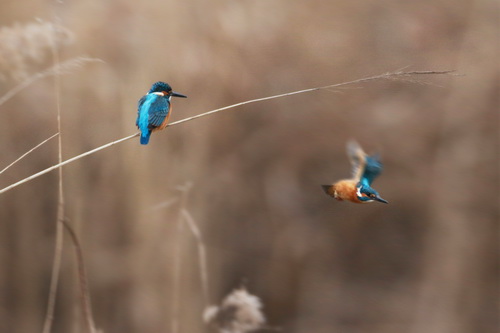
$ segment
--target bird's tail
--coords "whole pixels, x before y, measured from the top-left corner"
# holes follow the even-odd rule
[[[151,132],[149,129],[148,131],[142,132],[140,138],[140,144],[145,145],[147,145],[149,142],[151,134]]]
[[[333,196],[332,191],[332,185],[321,185],[322,188],[326,194]]]

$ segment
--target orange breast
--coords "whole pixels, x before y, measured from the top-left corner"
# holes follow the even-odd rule
[[[357,203],[361,203],[361,201],[357,198],[356,191],[357,191],[356,186],[357,182],[353,180],[342,180],[333,185],[334,191],[334,197],[338,200],[345,200]]]

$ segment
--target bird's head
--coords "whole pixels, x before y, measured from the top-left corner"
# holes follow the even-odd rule
[[[377,191],[370,187],[362,184],[358,183],[356,187],[357,191],[356,194],[358,199],[362,202],[368,202],[377,201],[388,204],[388,201],[380,197],[380,196]]]
[[[170,85],[164,82],[159,81],[153,84],[149,92],[150,94],[152,93],[163,94],[164,97],[169,97],[167,98],[174,97],[178,97],[187,98],[187,96],[173,91]]]

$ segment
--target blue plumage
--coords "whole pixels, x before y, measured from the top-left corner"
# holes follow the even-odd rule
[[[381,198],[377,191],[370,187],[372,183],[382,170],[382,164],[380,158],[377,154],[370,156],[365,153],[356,141],[350,141],[347,145],[347,151],[352,167],[352,175],[350,179],[343,179],[331,185],[322,185],[323,190],[329,195],[338,200],[346,200],[357,203],[370,202],[376,201],[384,203],[388,203],[386,199]]]
[[[360,182],[365,185],[370,186],[374,180],[382,171],[382,165],[381,163],[378,155],[375,155],[371,156],[366,156],[365,159],[365,166],[364,171],[361,176]]]
[[[149,92],[138,101],[138,113],[136,123],[136,125],[141,131],[140,143],[144,145],[148,144],[152,132],[156,130],[161,130],[167,126],[171,108],[171,103],[170,101],[171,97],[182,97],[186,98],[187,96],[172,91],[172,89],[167,83],[161,82],[155,82],[152,86]]]
[[[137,125],[141,132],[141,144],[148,144],[150,136],[153,130],[161,125],[168,115],[170,107],[170,103],[168,99],[159,95],[150,93],[141,98],[138,107],[138,112]]]
[[[353,177],[356,182],[357,180],[356,189],[356,195],[358,200],[362,202],[369,202],[375,200],[386,203],[386,200],[381,198],[376,190],[371,187],[372,182],[380,175],[383,167],[378,154],[371,155],[367,155],[356,141],[352,141],[347,144],[347,149],[353,168]]]

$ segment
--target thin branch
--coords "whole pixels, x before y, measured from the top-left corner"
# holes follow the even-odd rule
[[[186,185],[179,187],[180,191],[182,192],[180,200],[180,204],[179,213],[177,219],[177,228],[176,241],[174,247],[174,263],[172,273],[173,274],[172,279],[173,282],[172,289],[173,294],[172,299],[172,314],[171,333],[179,333],[180,301],[180,282],[182,266],[181,253],[183,234],[183,210],[185,209],[188,193],[192,183],[187,183]]]
[[[148,210],[153,211],[164,209],[169,207],[176,203],[179,199],[180,198],[174,198],[167,200],[150,207]]]
[[[310,92],[321,90],[325,90],[337,87],[379,80],[397,80],[399,76],[403,81],[408,77],[415,75],[437,75],[450,74],[455,71],[450,70],[445,71],[423,71],[401,72],[392,72],[370,77],[355,80],[331,85],[301,90],[262,98],[255,99],[239,103],[234,104],[180,120],[169,124],[168,126],[173,126],[199,118],[211,115],[215,113],[245,105],[258,102]],[[32,180],[53,170],[73,162],[79,159],[133,138],[139,136],[141,133],[137,133],[109,143],[79,155],[41,171],[4,188],[0,190],[0,194],[8,191],[22,184]]]
[[[209,304],[209,298],[208,285],[209,287],[208,278],[208,274],[207,259],[205,247],[200,230],[191,214],[190,214],[188,210],[183,208],[182,210],[182,214],[190,230],[197,242],[199,259],[200,271],[201,284],[204,297],[204,305],[206,308]]]
[[[59,135],[59,133],[55,133],[55,134],[41,142],[22,155],[10,164],[0,171],[0,175],[6,171],[8,169],[21,160],[35,150],[50,140],[58,135]]]
[[[82,305],[82,312],[86,322],[87,328],[90,333],[95,333],[96,331],[92,313],[91,302],[90,294],[88,286],[88,282],[83,253],[81,246],[79,242],[76,234],[72,228],[64,218],[62,222],[64,226],[69,234],[75,248],[75,253],[77,261],[79,275],[78,277],[79,279],[80,293]]]
[[[137,133],[126,137],[109,143],[69,159],[61,163],[59,163],[53,166],[41,171],[26,178],[1,190],[0,189],[0,194],[5,192],[9,190],[22,184],[32,180],[51,171],[63,166],[75,161],[81,158],[92,154],[104,149],[112,146],[119,143],[130,139],[134,137],[139,136],[139,133]]]
[[[53,262],[46,315],[43,329],[43,333],[50,333],[54,316],[56,300],[62,256],[64,236],[63,232],[64,208],[63,176],[62,171],[62,167],[59,167],[58,172],[58,201],[56,223],[55,246]],[[61,134],[61,115],[60,76],[58,72],[54,76],[54,89],[55,103],[57,111],[57,123],[58,133]],[[52,39],[51,47],[54,65],[53,68],[58,68],[60,63],[59,55],[54,42]],[[58,135],[58,162],[62,163],[62,135]]]
[[[56,76],[70,73],[74,70],[81,67],[85,64],[89,62],[104,62],[100,59],[85,57],[81,56],[81,57],[72,58],[64,62],[53,66],[41,72],[35,74],[31,76],[7,92],[7,93],[0,97],[0,106],[8,100],[36,81],[49,76]]]
[[[56,300],[57,289],[59,278],[59,274],[61,263],[61,256],[63,245],[63,234],[60,230],[61,223],[57,220],[56,229],[55,246],[54,253],[54,257],[52,266],[51,277],[48,299],[47,304],[47,309],[42,333],[51,333],[52,324],[54,317],[55,304]]]
[[[378,80],[396,80],[398,79],[406,81],[408,77],[415,75],[444,74],[449,74],[455,71],[450,70],[448,71],[424,71],[402,72],[390,72],[379,75],[331,85],[306,89],[292,92],[265,97],[251,100],[234,104],[221,108],[210,111],[174,122],[170,123],[168,126],[176,125],[199,118],[207,116],[218,112],[252,103],[285,97],[305,93],[322,90],[326,90],[332,88],[361,83]]]

